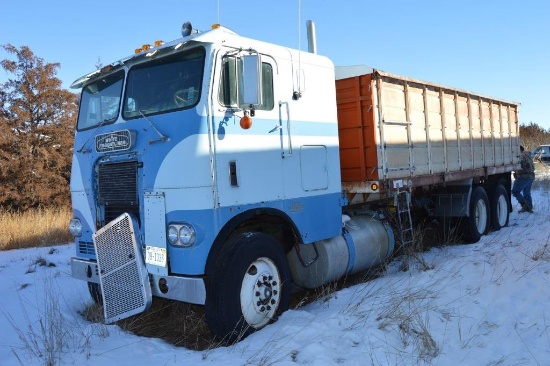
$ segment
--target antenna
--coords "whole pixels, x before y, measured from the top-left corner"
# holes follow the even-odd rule
[[[301,0],[298,0],[298,50],[301,50]]]
[[[301,79],[300,75],[301,69],[301,0],[298,0],[298,52],[298,71],[296,76],[298,80],[298,93],[301,93]]]
[[[217,24],[221,24],[220,21],[220,0],[217,0]]]

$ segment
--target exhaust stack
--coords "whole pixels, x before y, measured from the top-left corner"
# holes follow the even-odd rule
[[[315,54],[317,54],[316,35],[314,22],[312,20],[308,20],[306,23],[307,28],[308,48],[308,52]]]

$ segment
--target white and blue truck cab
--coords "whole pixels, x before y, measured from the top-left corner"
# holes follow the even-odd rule
[[[75,138],[71,182],[73,214],[69,229],[75,238],[76,254],[72,261],[72,275],[87,282],[92,298],[104,306],[105,320],[109,323],[145,311],[156,296],[205,306],[206,320],[214,335],[234,341],[266,325],[288,308],[292,286],[313,288],[379,264],[392,254],[396,239],[385,217],[368,203],[392,196],[390,190],[412,189],[416,171],[410,163],[409,169],[392,170],[389,149],[381,140],[383,123],[376,123],[377,176],[344,186],[341,179],[341,157],[334,67],[329,58],[239,36],[230,30],[216,24],[208,32],[197,32],[186,22],[182,28],[183,38],[137,49],[136,53],[75,80],[72,87],[82,90]],[[477,234],[484,234],[489,224],[489,200],[482,200],[486,207],[469,201],[473,189],[486,183],[483,179],[467,175],[461,167],[462,202],[451,211],[439,209],[445,204],[436,202],[434,210],[456,216],[468,216]],[[499,182],[505,182],[498,201],[506,224],[510,206],[508,168],[499,168]],[[379,89],[374,104],[375,118],[382,118],[383,83],[371,84]],[[485,221],[477,219],[479,209],[484,209]],[[402,171],[406,179],[387,173]],[[434,196],[443,203],[441,191]],[[487,170],[479,174],[488,177]]]

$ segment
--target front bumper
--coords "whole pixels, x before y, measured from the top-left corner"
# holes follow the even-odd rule
[[[195,277],[163,276],[159,275],[149,274],[153,296],[175,300],[193,304],[205,305],[206,291],[203,278]],[[72,278],[94,283],[100,283],[98,266],[95,261],[87,260],[73,257],[71,260],[71,266]]]

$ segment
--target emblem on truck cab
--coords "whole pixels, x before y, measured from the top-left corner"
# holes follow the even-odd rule
[[[122,151],[131,149],[133,147],[135,140],[136,131],[124,130],[116,131],[96,136],[95,143],[97,152],[100,153],[116,151]]]

